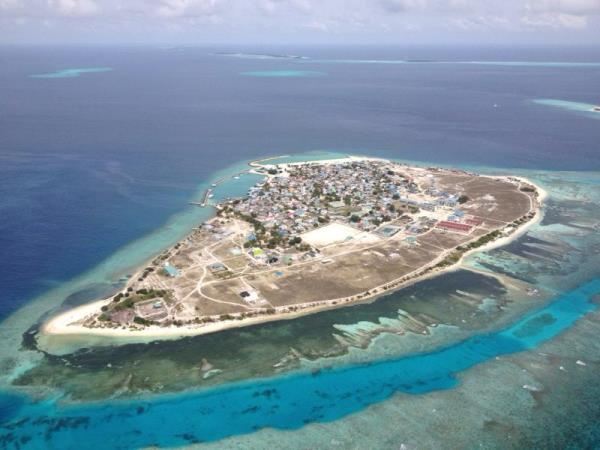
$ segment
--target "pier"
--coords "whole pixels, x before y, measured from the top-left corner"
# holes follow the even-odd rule
[[[244,174],[250,173],[250,170],[246,170],[239,172],[230,176],[223,177],[215,181],[211,185],[211,187],[205,190],[202,197],[202,200],[198,202],[189,202],[189,204],[203,207],[208,206],[208,203],[214,191],[214,188],[226,181],[230,179],[238,177]]]

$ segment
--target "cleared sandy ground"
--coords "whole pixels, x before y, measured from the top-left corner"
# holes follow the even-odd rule
[[[301,235],[302,240],[316,247],[321,247],[344,242],[355,238],[361,234],[361,231],[348,225],[334,222],[327,225],[305,233]]]

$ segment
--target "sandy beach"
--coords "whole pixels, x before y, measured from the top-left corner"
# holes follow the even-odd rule
[[[105,338],[109,341],[128,342],[145,342],[153,340],[164,340],[212,333],[228,329],[242,327],[279,320],[288,320],[326,310],[343,307],[353,304],[370,302],[381,296],[386,295],[423,280],[463,267],[464,258],[476,252],[488,251],[506,245],[521,236],[542,217],[541,205],[547,196],[547,192],[526,178],[513,176],[486,176],[491,178],[516,180],[535,186],[538,192],[537,205],[533,205],[535,216],[512,231],[509,235],[500,237],[480,247],[465,251],[456,263],[443,267],[436,267],[432,270],[427,268],[433,267],[447,256],[447,251],[428,264],[417,269],[408,276],[402,276],[406,281],[394,281],[372,288],[357,299],[357,295],[308,303],[294,311],[281,307],[274,313],[240,319],[226,320],[201,324],[160,326],[156,325],[142,327],[132,326],[97,328],[92,328],[81,325],[84,320],[98,313],[103,305],[110,303],[110,299],[93,302],[56,315],[41,326],[40,333],[48,337],[55,336],[93,336]],[[378,158],[356,157],[319,161],[314,161],[323,164],[336,164],[349,160],[381,160]],[[304,162],[278,164],[279,168],[289,165],[306,164]],[[252,164],[255,168],[259,163]],[[265,167],[270,166],[259,164]]]

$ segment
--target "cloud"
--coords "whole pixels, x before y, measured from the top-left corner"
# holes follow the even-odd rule
[[[279,14],[285,14],[283,15],[298,13],[303,14],[309,14],[314,11],[314,6],[312,0],[257,0],[251,1],[245,0],[251,9],[255,9],[268,16]]]
[[[579,15],[600,14],[600,0],[534,0],[526,3],[525,9],[534,13],[552,13],[557,14],[559,13],[575,15]]]
[[[512,33],[537,33],[571,38],[574,29],[581,35],[580,42],[588,42],[595,37],[600,38],[600,0],[464,0],[0,0],[0,24],[3,28],[3,41],[12,32],[15,36],[42,35],[45,29],[61,30],[64,34],[73,33],[75,39],[87,32],[92,40],[101,29],[110,38],[134,36],[136,43],[145,39],[168,41],[175,32],[178,40],[188,37],[214,41],[277,41],[282,37],[300,42],[324,41],[329,36],[342,43],[345,37],[353,41],[403,42],[406,36],[418,41],[421,35],[426,42],[452,42],[456,36],[461,43],[469,34],[492,41],[516,39]],[[10,31],[5,30],[7,24],[12,27]]]
[[[100,12],[100,8],[94,0],[48,0],[49,7],[54,10],[60,15],[73,17],[82,16],[89,16],[98,14]]]
[[[480,10],[485,9],[490,6],[489,1],[463,0],[378,0],[379,7],[388,13],[409,13],[413,12],[438,14],[471,13]],[[497,8],[497,5],[491,5]]]
[[[392,13],[403,13],[411,11],[422,8],[426,4],[426,0],[379,0],[379,5],[385,12]]]
[[[579,29],[585,29],[588,25],[588,18],[584,16],[571,14],[559,13],[542,13],[544,14],[527,15],[522,18],[521,21],[525,26],[536,28],[556,28]]]
[[[526,26],[536,28],[550,28],[581,29],[588,27],[591,17],[596,16],[600,14],[600,0],[530,0],[525,4],[524,13],[521,18],[521,22]]]
[[[0,10],[8,10],[17,8],[22,3],[18,0],[0,0]]]
[[[160,0],[154,10],[155,14],[161,17],[167,18],[190,17],[201,17],[212,16],[218,13],[220,8],[227,0]]]

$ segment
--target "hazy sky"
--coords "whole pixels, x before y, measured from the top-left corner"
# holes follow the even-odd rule
[[[583,43],[599,45],[600,41],[600,0],[293,0],[0,0],[0,43],[129,43],[134,44],[187,43],[243,43],[256,44],[323,43],[328,44],[351,43],[413,44],[492,43]]]

